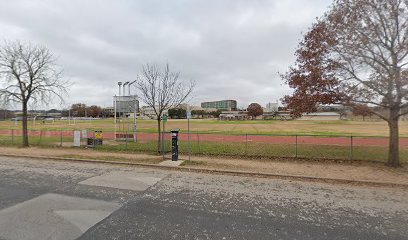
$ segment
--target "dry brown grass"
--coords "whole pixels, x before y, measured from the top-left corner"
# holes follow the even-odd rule
[[[203,120],[193,119],[190,124],[192,132],[209,133],[238,134],[306,134],[327,135],[384,136],[388,136],[388,125],[383,121],[307,121],[298,120],[290,121],[233,121]],[[70,126],[67,121],[59,121],[43,123],[39,120],[35,125],[30,121],[29,129],[57,130],[90,129],[101,129],[104,131],[114,131],[113,119],[106,120],[80,121],[72,121]],[[137,120],[138,130],[142,132],[155,132],[157,127],[156,121],[152,120]],[[187,120],[169,120],[166,125],[166,130],[175,129],[180,129],[187,132]],[[21,129],[20,122],[16,123],[9,121],[0,122],[0,129]],[[400,132],[401,136],[408,137],[408,122],[401,122],[400,127]],[[124,123],[120,124],[120,128],[125,130],[132,129],[132,120],[126,120]]]

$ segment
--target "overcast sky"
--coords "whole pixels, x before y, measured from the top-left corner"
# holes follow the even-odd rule
[[[173,0],[108,0],[24,0],[0,0],[0,38],[8,40],[20,40],[45,45],[59,57],[59,64],[64,68],[64,75],[74,83],[70,90],[66,105],[79,102],[104,106],[112,106],[112,95],[117,94],[117,82],[134,80],[144,64],[151,63],[163,66],[168,61],[172,70],[181,72],[181,79],[193,79],[197,82],[192,104],[198,104],[203,101],[230,99],[236,99],[239,107],[245,107],[252,102],[257,102],[262,105],[277,100],[290,91],[280,78],[278,72],[285,72],[294,59],[294,52],[300,39],[317,17],[322,15],[330,4],[330,0]],[[51,107],[60,106],[56,103]]]

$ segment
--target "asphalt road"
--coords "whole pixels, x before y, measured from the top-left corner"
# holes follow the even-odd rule
[[[214,175],[96,164],[0,157],[0,240],[19,239],[157,239],[408,239],[408,190],[351,186],[281,180]]]

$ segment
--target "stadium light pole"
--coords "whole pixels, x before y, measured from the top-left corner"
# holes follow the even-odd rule
[[[121,94],[120,95],[121,92],[121,88],[122,82],[118,82],[119,90],[119,97]]]
[[[136,122],[137,106],[136,97],[135,95],[134,104],[134,109],[133,126],[133,134],[134,142],[137,142],[136,130],[137,130],[136,126]],[[130,92],[130,86],[136,82],[138,80],[135,80],[131,82],[128,85],[128,90],[129,96],[131,95]]]
[[[116,135],[117,137],[117,113],[119,109],[119,115],[118,117],[120,117],[120,107],[118,110],[118,100],[120,100],[121,94],[121,90],[122,82],[118,82],[119,90],[117,98],[115,94],[115,102],[114,100],[115,108],[115,134],[114,132],[115,136],[114,139],[116,140],[117,139]],[[119,102],[120,104],[120,101]]]
[[[125,88],[126,90],[126,85],[127,85],[131,82],[128,81],[124,83],[123,86],[123,95],[124,97],[126,93]]]
[[[122,96],[121,95],[121,90],[122,82],[118,82],[119,89],[118,93],[118,97]]]
[[[116,114],[117,108],[117,103],[116,94],[114,97],[114,139],[116,142],[117,123],[116,125],[117,118]]]
[[[135,80],[133,81],[128,84],[128,93],[130,97],[130,89],[131,85],[132,85],[138,80]]]
[[[127,101],[125,97],[126,91],[125,92],[126,88],[126,85],[130,84],[129,83],[129,81],[126,81],[123,85],[123,95],[122,99],[123,98],[121,102],[123,111],[124,111],[126,110],[124,108],[123,110],[123,105],[126,105],[123,103],[127,103]],[[125,122],[123,118],[122,120],[122,131],[126,130],[125,129]],[[122,117],[123,115],[125,119],[126,117],[125,112],[123,112],[123,113]],[[127,135],[126,138],[127,140]]]

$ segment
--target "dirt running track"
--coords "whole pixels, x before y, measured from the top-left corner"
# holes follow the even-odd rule
[[[213,142],[236,143],[249,141],[247,143],[261,143],[284,144],[295,144],[297,142],[301,144],[324,145],[338,145],[343,146],[352,144],[356,146],[388,146],[388,137],[332,137],[310,136],[278,136],[256,135],[231,135],[209,134],[191,134],[191,141],[206,141]],[[73,137],[73,131],[29,131],[29,136],[53,137]],[[138,140],[144,141],[157,140],[157,134],[153,133],[138,133],[137,136]],[[21,136],[22,132],[21,130],[0,130],[0,136],[5,137],[14,135],[14,137]],[[114,139],[114,132],[104,132],[103,135],[104,139]],[[400,147],[408,147],[408,138],[400,138]],[[188,134],[180,134],[178,138],[182,141],[188,141]],[[92,137],[93,133],[88,131],[88,137]],[[170,134],[166,134],[166,138],[170,139]]]

